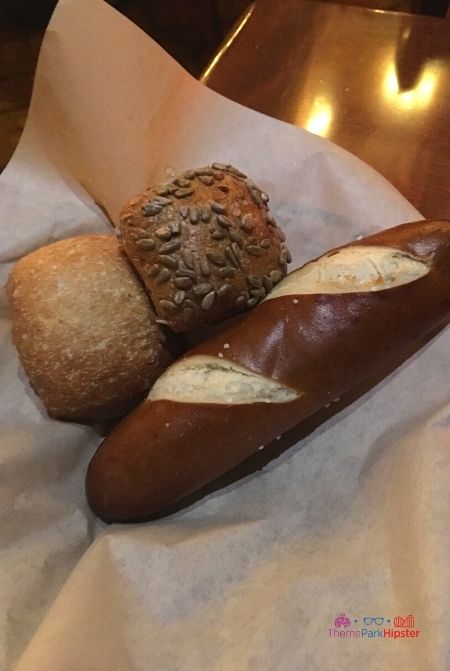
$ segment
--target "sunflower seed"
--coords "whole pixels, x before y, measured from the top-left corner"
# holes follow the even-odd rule
[[[196,303],[192,300],[188,298],[186,298],[184,304],[184,305],[192,310],[196,310],[197,308],[197,307]]]
[[[254,297],[249,298],[246,302],[247,307],[251,308],[255,306],[259,301],[259,299],[260,298],[252,296]]]
[[[170,228],[172,232],[173,235],[178,235],[180,232],[180,222],[178,221],[176,221],[170,224]]]
[[[211,237],[216,240],[218,240],[222,239],[226,237],[226,233],[218,229],[216,229],[211,233]]]
[[[240,295],[236,298],[235,303],[236,307],[240,309],[243,309],[246,305],[247,299],[245,295]]]
[[[207,222],[210,220],[211,216],[211,210],[210,206],[206,205],[206,206],[201,207],[200,213],[201,219],[203,222]]]
[[[255,245],[247,245],[245,249],[249,252],[248,253],[254,256],[260,256],[265,252],[261,248]]]
[[[181,305],[185,297],[185,291],[181,290],[177,290],[175,293],[174,297],[174,301],[176,305]]]
[[[241,254],[240,249],[238,244],[234,242],[231,243],[231,248],[233,251],[237,260],[238,264],[239,266],[241,262]]]
[[[283,276],[281,271],[277,270],[272,270],[269,275],[271,281],[275,284],[279,282]]]
[[[263,207],[264,203],[264,202],[261,197],[260,192],[255,188],[250,188],[250,193],[255,204],[260,207]]]
[[[192,279],[188,277],[178,277],[174,279],[174,283],[177,288],[182,289],[189,289],[192,285]]]
[[[192,290],[195,296],[203,296],[209,293],[212,289],[212,285],[208,283],[201,283],[195,286],[194,286]]]
[[[278,225],[274,218],[269,216],[268,218],[267,216],[267,223],[272,226],[276,228],[281,240],[283,241],[284,239],[284,234],[278,227]],[[280,234],[281,232],[281,236]]]
[[[155,321],[157,323],[161,325],[168,326],[170,326],[170,323],[166,320],[160,318],[156,318]],[[163,336],[159,339],[163,342],[167,341],[165,340],[167,339]]]
[[[181,245],[181,241],[179,239],[175,239],[173,240],[169,240],[171,241],[165,243],[160,247],[159,252],[161,254],[169,254],[176,251],[180,249]]]
[[[201,257],[200,260],[200,266],[201,274],[206,277],[207,277],[211,274],[211,270],[208,261],[205,257]]]
[[[162,255],[158,256],[158,261],[164,266],[170,269],[175,270],[178,268],[178,262],[174,257],[166,255]]]
[[[178,186],[182,188],[190,187],[191,185],[190,181],[187,179],[181,178],[179,177],[174,180],[174,183]]]
[[[232,246],[230,246],[225,249],[225,255],[236,269],[239,265],[238,261],[231,247]],[[220,270],[219,273],[220,275]]]
[[[175,198],[183,198],[191,195],[195,192],[192,188],[188,187],[189,188],[181,188],[177,189],[174,193]]]
[[[204,297],[201,303],[201,305],[202,309],[207,310],[211,308],[215,300],[215,293],[216,292],[212,291],[207,294]]]
[[[283,249],[280,254],[279,257],[279,261],[280,265],[282,265],[286,264],[287,260],[287,255],[285,250]]]
[[[217,217],[217,221],[221,227],[226,228],[228,229],[232,227],[232,221],[227,217],[223,215],[219,214]]]
[[[168,193],[169,195],[169,189],[167,186],[163,186],[155,189],[155,192],[160,196],[166,196]]]
[[[235,242],[242,247],[243,243],[241,236],[233,229],[230,229],[229,234],[230,239]]]
[[[260,298],[264,297],[266,293],[264,287],[260,287],[262,288],[253,288],[250,290],[250,294],[254,297],[256,297]]]
[[[271,280],[268,276],[264,275],[263,280],[263,285],[267,293],[269,293],[273,288],[273,284]]]
[[[162,209],[162,206],[158,205],[154,202],[150,202],[148,203],[142,207],[142,212],[144,216],[151,216],[156,215],[160,213]]]
[[[214,183],[214,179],[212,176],[208,175],[202,175],[198,176],[198,178],[202,183],[208,186],[210,186]]]
[[[225,282],[226,283],[221,284],[217,290],[216,293],[219,298],[221,298],[226,295],[230,291],[231,287],[231,285],[230,285]]]
[[[281,242],[285,242],[286,238],[286,237],[281,228],[277,228],[277,232],[279,239],[280,237]]]
[[[200,216],[200,215],[199,211],[197,207],[192,206],[190,210],[190,213],[189,218],[191,223],[194,224],[198,223]]]
[[[192,279],[196,279],[196,275],[195,271],[187,268],[182,267],[178,267],[180,268],[176,271],[176,276],[179,277],[187,277]]]
[[[245,277],[248,283],[251,287],[260,288],[263,286],[263,280],[259,276],[253,275],[249,275]]]
[[[226,212],[226,207],[221,204],[214,201],[212,202],[211,203],[211,207],[212,211],[218,214],[225,214]]]
[[[179,209],[179,212],[182,218],[187,218],[189,214],[189,207],[185,205],[181,205]]]
[[[194,311],[190,308],[189,307],[185,307],[183,310],[183,318],[187,321],[189,321],[194,315]]]
[[[222,253],[216,252],[207,252],[206,256],[214,265],[219,266],[223,266],[226,264],[226,260]]]
[[[232,266],[226,266],[220,269],[219,268],[218,273],[221,278],[226,278],[234,276],[236,272],[236,269],[231,267]]]
[[[171,273],[169,269],[166,268],[162,268],[157,275],[155,280],[157,284],[161,284],[165,282],[171,277]]]
[[[199,168],[194,171],[197,176],[201,176],[206,175],[214,176],[214,172],[211,168],[207,167],[202,167],[204,168]]]
[[[177,311],[177,307],[174,302],[167,300],[163,299],[159,301],[159,305],[161,309],[168,312],[172,314],[176,312]]]
[[[148,268],[147,272],[150,277],[153,277],[157,275],[160,269],[160,266],[157,264],[153,264],[152,266],[148,267]]]
[[[231,165],[228,165],[226,169],[229,172],[237,176],[242,178],[246,178],[248,176],[236,168]]]
[[[218,185],[218,187],[216,187],[222,191],[222,192],[227,193],[228,193],[230,189],[229,188],[226,184],[222,184],[224,185]],[[219,179],[223,178],[223,174],[222,177],[219,177],[218,175],[218,179]]]
[[[269,198],[268,194],[262,191],[260,193],[261,198],[265,204],[266,203],[269,202]]]
[[[185,264],[188,268],[193,269],[193,255],[191,250],[187,248],[184,248],[181,253],[183,260]]]
[[[162,240],[168,240],[172,237],[172,232],[169,226],[162,226],[155,230],[155,236]]]
[[[292,256],[288,248],[287,247],[285,248],[286,256],[287,263],[291,263],[292,261]]]
[[[271,241],[269,238],[265,238],[260,241],[260,246],[263,248],[269,248],[271,245]]]
[[[252,230],[254,226],[254,219],[252,215],[253,214],[247,213],[242,218],[240,224],[239,224],[241,228],[248,232],[252,231]]]
[[[147,239],[141,239],[136,241],[136,245],[141,249],[148,250],[153,250],[155,247],[155,242],[153,239],[149,238]]]
[[[213,168],[220,171],[227,170],[228,166],[229,168],[228,164],[225,164],[217,162],[213,162],[212,165]]]
[[[157,205],[164,207],[168,205],[172,202],[170,199],[165,197],[161,195],[157,195],[152,202]]]
[[[282,263],[284,264],[280,264],[280,267],[283,275],[286,275],[287,271],[287,263]]]
[[[189,180],[194,178],[195,176],[195,171],[192,169],[187,169],[183,174],[184,177]]]

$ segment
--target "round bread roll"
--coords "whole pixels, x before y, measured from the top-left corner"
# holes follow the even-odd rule
[[[84,420],[110,417],[125,413],[152,384],[173,359],[146,292],[113,235],[87,235],[60,241],[37,250],[21,259],[14,267],[8,280],[7,291],[12,313],[12,332],[21,362],[33,388],[42,400],[49,414],[59,418]]]
[[[120,223],[125,251],[144,281],[160,319],[174,330],[179,332],[192,330],[212,324],[233,314],[255,306],[287,272],[287,264],[292,260],[284,242],[285,236],[268,212],[268,196],[231,165],[213,163],[212,166],[188,170],[166,183],[151,188],[130,200],[122,211]]]

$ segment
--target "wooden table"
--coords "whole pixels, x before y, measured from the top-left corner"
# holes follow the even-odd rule
[[[308,129],[329,139],[353,153],[384,175],[425,217],[450,219],[450,20],[366,9],[344,5],[294,0],[257,0],[201,78],[208,86],[232,99],[257,110]]]

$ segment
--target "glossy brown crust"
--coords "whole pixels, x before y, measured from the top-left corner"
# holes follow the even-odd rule
[[[288,403],[229,405],[182,403],[167,401],[145,402],[122,422],[102,444],[91,462],[87,478],[87,492],[90,505],[99,516],[108,521],[121,521],[141,519],[158,513],[232,468],[263,445],[395,360],[415,341],[448,321],[450,316],[450,221],[413,223],[394,228],[353,244],[371,244],[393,246],[427,262],[431,272],[417,280],[399,287],[370,293],[301,295],[276,298],[264,302],[242,321],[201,344],[186,355],[223,353],[227,358],[258,373],[293,387],[302,395],[298,400]]]

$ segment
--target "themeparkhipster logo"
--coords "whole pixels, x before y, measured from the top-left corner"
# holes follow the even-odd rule
[[[420,630],[415,628],[415,617],[411,614],[404,616],[396,616],[392,618],[387,618],[383,616],[367,616],[356,618],[351,618],[343,612],[337,615],[334,620],[334,626],[328,629],[328,634],[330,638],[337,639],[347,639],[351,638],[370,639],[383,639],[398,640],[408,638],[419,638]]]

